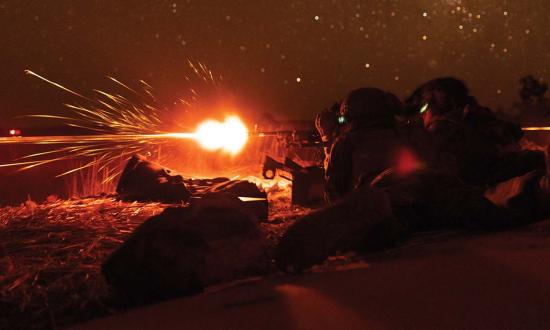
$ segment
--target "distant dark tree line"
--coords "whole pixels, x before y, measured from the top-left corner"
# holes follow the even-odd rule
[[[524,102],[534,102],[543,100],[544,95],[548,89],[548,85],[546,82],[534,78],[533,75],[528,75],[520,79],[521,88],[519,92],[521,100]]]

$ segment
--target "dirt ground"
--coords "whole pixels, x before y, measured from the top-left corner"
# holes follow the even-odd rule
[[[112,195],[85,199],[52,200],[40,205],[30,201],[18,207],[0,208],[0,329],[77,327],[87,329],[219,328],[232,329],[366,329],[547,329],[550,324],[550,220],[512,231],[493,233],[430,232],[418,234],[394,249],[362,256],[351,254],[333,256],[325,263],[300,276],[288,276],[275,271],[262,277],[249,278],[208,288],[203,294],[128,311],[110,291],[100,273],[100,265],[110,253],[126,239],[135,228],[149,217],[162,211],[167,205],[155,203],[126,203],[118,201]],[[298,217],[312,210],[290,205],[289,185],[282,182],[258,182],[268,190],[270,202],[270,218],[261,225],[272,247],[287,227]]]
[[[365,256],[363,261],[335,265],[297,276],[274,276],[216,289],[195,297],[180,299],[136,310],[109,318],[82,325],[77,329],[154,329],[159,328],[222,329],[549,329],[550,323],[550,220],[509,232],[486,234],[445,233],[422,233],[395,249]]]
[[[101,264],[138,226],[151,216],[158,214],[171,205],[156,203],[130,203],[119,201],[113,196],[106,195],[81,199],[59,200],[52,197],[44,203],[38,204],[30,200],[19,206],[0,208],[0,329],[56,328],[71,325],[91,319],[118,313],[126,309],[123,303],[110,291],[100,273]],[[274,246],[288,225],[297,217],[311,210],[290,205],[290,184],[286,181],[262,181],[255,178],[248,178],[268,190],[270,202],[270,212],[269,221],[260,224],[267,238],[270,248]]]

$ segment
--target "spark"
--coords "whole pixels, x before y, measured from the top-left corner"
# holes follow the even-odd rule
[[[63,104],[72,113],[63,116],[42,114],[24,116],[29,117],[60,120],[67,126],[79,128],[93,133],[93,135],[65,136],[9,137],[0,138],[0,144],[23,144],[52,145],[55,149],[22,156],[7,164],[0,164],[0,167],[16,167],[20,171],[29,169],[55,162],[73,159],[88,159],[84,164],[58,175],[58,177],[90,168],[109,171],[107,181],[113,180],[119,175],[126,160],[135,153],[150,154],[161,145],[175,146],[174,142],[183,139],[193,139],[202,146],[208,145],[210,150],[219,150],[235,155],[242,149],[248,138],[248,130],[238,117],[229,117],[222,123],[211,120],[206,122],[217,123],[215,136],[203,132],[203,124],[193,132],[171,132],[166,130],[164,120],[167,110],[156,97],[153,87],[141,79],[138,88],[126,84],[113,77],[108,77],[113,83],[127,91],[128,96],[96,89],[93,97],[86,96],[29,70],[25,70],[26,73],[77,97],[82,103]],[[190,107],[201,97],[199,88],[218,89],[222,76],[217,76],[202,63],[187,62],[193,74],[184,78],[195,88],[189,88],[190,96],[180,99],[182,107]]]
[[[234,154],[238,153],[246,144],[249,135],[248,130],[243,122],[237,116],[228,116],[224,122],[220,122],[215,120],[207,120],[200,124],[195,132],[162,133],[160,134],[135,134],[131,135],[115,134],[88,135],[56,136],[8,137],[0,137],[0,144],[41,144],[45,145],[60,144],[83,145],[103,143],[123,143],[140,142],[147,143],[151,140],[184,139],[193,139],[206,149],[214,151],[222,149],[224,151]],[[62,149],[38,153],[22,157],[22,159],[71,150],[62,147]],[[22,163],[15,163],[13,164],[0,164],[0,167],[13,166]],[[82,149],[79,154],[83,154]],[[73,146],[68,148],[76,148]]]
[[[36,77],[57,87],[70,93],[82,98],[89,100],[88,98],[63,86],[48,79],[44,77],[39,75],[36,73],[30,70],[25,70],[24,72],[29,75],[35,76]]]
[[[164,134],[120,135],[114,134],[92,135],[82,135],[60,136],[34,136],[13,138],[11,137],[0,137],[0,144],[67,144],[72,143],[79,144],[85,144],[91,142],[128,141],[135,141],[151,139],[174,138],[179,138],[183,139],[196,137],[194,133],[164,133]]]

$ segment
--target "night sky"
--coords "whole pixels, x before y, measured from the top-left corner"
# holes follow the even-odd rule
[[[548,80],[550,72],[550,0],[489,0],[483,1],[451,0],[381,0],[269,1],[264,0],[102,1],[0,1],[0,62],[2,66],[0,81],[0,125],[11,125],[13,116],[34,113],[63,113],[61,103],[71,101],[73,97],[23,73],[27,68],[76,90],[87,93],[94,88],[110,89],[112,85],[105,76],[110,75],[130,84],[142,78],[155,87],[160,97],[171,103],[190,88],[184,77],[188,72],[187,59],[202,62],[223,78],[224,84],[248,111],[259,112],[268,111],[296,118],[309,118],[324,107],[341,98],[351,89],[368,85],[388,89],[402,98],[423,81],[443,75],[453,75],[465,80],[482,103],[492,107],[509,106],[517,99],[518,78],[529,73]]]

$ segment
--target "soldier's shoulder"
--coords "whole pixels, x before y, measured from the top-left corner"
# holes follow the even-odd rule
[[[445,119],[439,119],[432,122],[430,124],[427,128],[428,131],[432,133],[447,133],[459,130],[463,130],[467,127],[463,123],[456,120],[448,119],[443,118]]]

